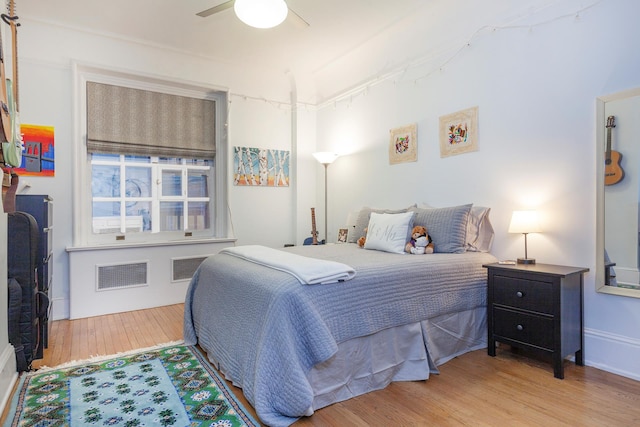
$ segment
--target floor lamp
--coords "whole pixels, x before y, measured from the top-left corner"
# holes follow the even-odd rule
[[[339,156],[335,153],[331,152],[318,152],[313,154],[317,161],[323,164],[325,170],[324,175],[324,190],[325,194],[324,207],[324,234],[325,236],[324,243],[328,243],[327,228],[327,172],[328,166]]]

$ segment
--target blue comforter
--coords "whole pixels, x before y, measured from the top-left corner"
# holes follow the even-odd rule
[[[236,385],[242,388],[247,399],[254,407],[261,421],[272,426],[286,426],[308,413],[315,395],[306,377],[311,367],[330,358],[336,352],[338,343],[356,337],[368,335],[386,328],[412,323],[439,315],[480,307],[486,305],[486,271],[481,265],[495,261],[495,257],[486,253],[403,255],[360,249],[354,244],[294,247],[287,250],[303,255],[342,262],[354,267],[357,273],[353,280],[333,284],[305,285],[287,273],[221,253],[204,260],[192,280],[185,301],[184,339],[187,345],[199,344],[208,354],[211,361]]]

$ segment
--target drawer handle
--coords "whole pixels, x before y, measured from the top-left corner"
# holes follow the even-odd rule
[[[521,331],[525,328],[520,324],[519,323],[516,327],[516,329],[519,331]]]
[[[522,298],[524,296],[523,292],[519,291],[518,292],[517,290],[516,295],[518,298]]]

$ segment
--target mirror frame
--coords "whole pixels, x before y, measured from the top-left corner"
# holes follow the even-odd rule
[[[617,100],[631,97],[640,96],[640,88],[635,88],[596,98],[596,159],[597,165],[596,172],[596,274],[595,283],[597,292],[601,293],[631,297],[640,298],[640,290],[607,286],[604,283],[605,272],[604,269],[604,251],[605,247],[604,222],[604,214],[605,192],[604,187],[605,151],[605,109],[606,103]]]

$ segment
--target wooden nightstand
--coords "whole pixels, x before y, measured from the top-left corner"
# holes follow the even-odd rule
[[[509,265],[495,263],[484,265],[488,270],[488,355],[496,356],[496,340],[510,345],[551,355],[555,378],[564,379],[563,358],[574,352],[576,365],[584,365],[583,346],[583,274],[590,269],[583,268],[544,264],[523,264]]]

